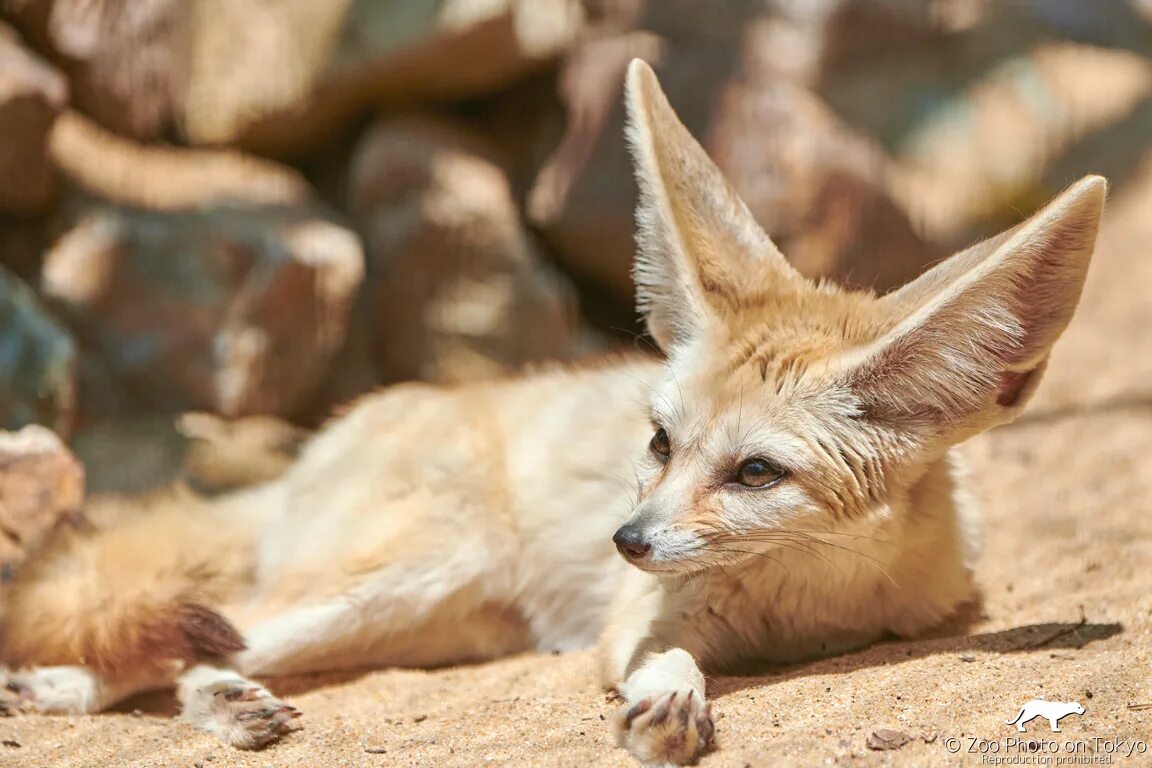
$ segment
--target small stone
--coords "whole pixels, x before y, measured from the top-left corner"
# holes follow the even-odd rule
[[[914,739],[907,733],[890,729],[878,729],[867,738],[866,745],[869,749],[878,751],[899,749]]]

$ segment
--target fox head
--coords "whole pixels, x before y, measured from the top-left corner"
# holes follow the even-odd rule
[[[904,287],[882,296],[807,280],[789,265],[709,158],[674,114],[649,65],[634,59],[627,75],[628,134],[640,192],[635,278],[638,306],[668,362],[663,380],[653,388],[650,404],[653,436],[640,470],[639,502],[614,539],[625,557],[647,571],[685,573],[738,559],[740,541],[769,547],[774,533],[802,529],[832,530],[843,522],[892,513],[920,477],[956,443],[1018,414],[1038,385],[1052,346],[1069,322],[1081,292],[1105,198],[1106,184],[1100,176],[1082,179],[1023,224],[941,262]]]

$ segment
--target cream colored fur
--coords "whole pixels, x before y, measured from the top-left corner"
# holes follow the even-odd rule
[[[1085,178],[1023,225],[941,264],[901,290],[881,298],[805,281],[788,265],[673,113],[648,66],[634,61],[628,76],[629,134],[640,184],[638,302],[668,361],[620,360],[581,369],[538,372],[517,380],[452,389],[410,384],[367,398],[323,430],[283,479],[210,505],[179,500],[96,534],[67,540],[32,565],[3,595],[3,659],[25,669],[11,679],[25,699],[45,710],[94,711],[137,689],[176,684],[186,718],[237,747],[261,746],[291,730],[297,712],[245,677],[360,667],[439,665],[533,649],[571,649],[600,642],[605,682],[624,698],[614,723],[620,744],[651,765],[690,763],[713,742],[704,675],[847,651],[889,635],[912,635],[938,625],[975,596],[976,515],[949,447],[1018,413],[1039,380],[1048,351],[1070,319],[1082,285],[1105,195],[1103,179]],[[752,458],[770,482],[750,488],[743,467]]]

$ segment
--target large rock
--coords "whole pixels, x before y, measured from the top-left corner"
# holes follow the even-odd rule
[[[177,428],[190,441],[184,460],[184,477],[198,492],[215,494],[273,480],[280,476],[294,463],[310,434],[307,430],[276,418],[257,416],[228,421],[206,413],[190,413],[181,417]]]
[[[71,336],[46,310],[29,287],[5,269],[0,266],[0,428],[17,428],[36,423],[48,425],[65,435],[72,426],[76,397],[76,348]]]
[[[172,411],[202,409],[230,416],[290,413],[306,404],[344,340],[349,315],[363,272],[363,257],[357,236],[310,198],[307,186],[295,173],[266,162],[227,152],[149,148],[119,140],[76,116],[62,120],[52,140],[54,157],[77,190],[61,213],[65,231],[46,253],[41,289],[65,309],[85,345],[143,404]]]
[[[58,525],[79,517],[84,499],[84,468],[53,432],[39,425],[31,425],[17,432],[0,432],[0,577],[9,576],[43,543]]]
[[[0,211],[25,215],[37,212],[50,200],[54,186],[54,176],[46,150],[48,134],[56,117],[66,104],[68,93],[67,83],[59,73],[23,46],[11,27],[0,22],[0,137]]]
[[[254,0],[47,0],[14,3],[14,15],[27,33],[62,59],[76,88],[76,103],[103,124],[133,138],[155,139],[175,131],[194,144],[256,144],[265,149],[291,150],[336,130],[358,112],[374,104],[469,97],[488,93],[544,63],[572,43],[582,29],[585,16],[581,0],[410,0],[405,2],[285,0],[271,4]]]
[[[566,359],[577,353],[581,343],[572,292],[565,282],[542,263],[522,225],[503,170],[490,157],[487,146],[475,136],[443,121],[406,118],[379,123],[364,137],[353,159],[349,193],[350,207],[364,234],[368,259],[369,290],[366,300],[376,356],[385,380],[416,379],[456,381],[488,377],[540,359]]]
[[[362,256],[356,236],[323,212],[307,208],[281,208],[235,205],[177,212],[159,212],[87,201],[77,204],[72,225],[45,256],[42,290],[65,308],[87,346],[102,357],[142,402],[165,410],[206,409],[231,416],[290,413],[306,402],[343,340],[350,307],[361,278]]]
[[[601,40],[568,58],[561,74],[561,93],[571,115],[567,135],[542,171],[528,198],[528,215],[569,269],[608,287],[623,301],[631,300],[630,264],[633,251],[635,188],[623,137],[622,80],[627,61],[637,55],[657,61],[657,69],[672,104],[694,135],[698,137],[767,231],[802,272],[813,277],[833,276],[851,285],[885,289],[904,282],[942,254],[918,235],[888,190],[888,160],[882,151],[838,120],[817,96],[782,73],[762,46],[781,36],[773,28],[752,26],[740,45],[710,31],[693,34],[668,10],[669,18],[647,18],[646,23],[676,23],[672,32],[656,37],[643,30]]]
[[[1104,173],[1114,182],[1122,182],[1137,167],[1133,160],[1151,145],[1152,62],[1143,55],[1064,42],[1043,42],[990,66],[977,81],[941,100],[935,112],[907,128],[896,150],[898,168],[896,192],[932,237],[959,243],[1018,223],[1021,213],[1042,205],[1070,181],[1086,173]]]
[[[126,135],[144,139],[162,138],[170,131],[179,112],[187,69],[187,38],[190,28],[190,2],[179,0],[11,0],[5,10],[30,41],[57,60],[71,83],[73,104],[108,127]]]
[[[188,486],[199,494],[215,494],[274,479],[291,464],[308,433],[304,430],[274,417],[254,416],[229,421],[208,413],[189,413],[178,417],[170,413],[152,413],[103,420],[78,429],[71,442],[72,448],[85,467],[88,492],[95,497],[141,494],[160,488]]]
[[[581,0],[418,0],[414,2],[379,2],[375,0],[344,0],[328,3],[293,0],[271,19],[263,5],[232,0],[200,0],[185,111],[185,126],[191,140],[200,143],[237,142],[273,151],[289,151],[335,132],[356,113],[372,105],[469,98],[488,94],[544,64],[573,43],[583,29],[584,12]],[[254,40],[248,31],[257,26],[264,31]]]
[[[311,190],[300,174],[284,166],[234,151],[180,148],[140,144],[117,136],[76,112],[67,112],[55,124],[49,143],[51,159],[69,183],[95,198],[128,206],[161,211],[178,211],[233,203],[274,207],[305,205],[311,197]]]

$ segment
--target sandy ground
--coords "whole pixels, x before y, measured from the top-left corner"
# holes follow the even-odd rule
[[[885,644],[851,655],[783,670],[766,677],[712,679],[720,749],[702,760],[706,766],[985,766],[980,749],[1021,761],[1081,754],[1118,766],[1152,766],[1152,706],[1152,662],[1152,297],[1152,164],[1146,163],[1113,197],[1083,306],[1056,353],[1047,379],[1028,416],[964,446],[985,508],[985,551],[979,566],[986,615],[967,636]],[[20,715],[0,720],[0,765],[13,767],[282,766],[626,766],[632,763],[612,742],[606,722],[614,708],[597,688],[591,652],[558,656],[523,656],[480,666],[432,671],[382,671],[355,677],[284,681],[274,687],[305,711],[304,730],[262,753],[238,753],[170,718],[171,698],[160,695],[130,702],[122,713],[68,719]],[[1039,754],[1016,750],[1014,728],[1005,724],[1026,700],[1079,700],[1088,711],[1062,720],[1063,734],[1051,734],[1042,720],[1028,727],[1033,739],[1045,739]],[[896,750],[874,750],[867,745],[872,732],[887,727],[912,738]]]

